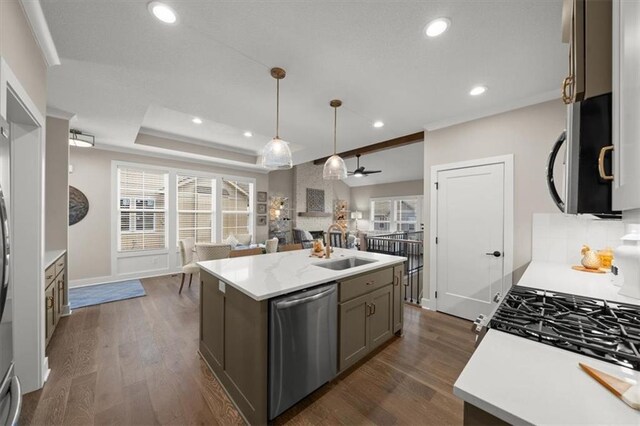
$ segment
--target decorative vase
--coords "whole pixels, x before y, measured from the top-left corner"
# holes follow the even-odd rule
[[[596,252],[591,250],[590,247],[585,245],[580,252],[583,256],[581,262],[584,267],[588,269],[596,269],[600,268],[601,264],[600,258]]]

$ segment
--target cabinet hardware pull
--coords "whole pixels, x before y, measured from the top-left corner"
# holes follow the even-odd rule
[[[367,308],[367,316],[370,316],[372,313],[371,309],[372,305],[370,304],[366,304]]]
[[[375,303],[372,303],[371,305],[373,309],[371,315],[374,315],[376,312],[376,307]]]
[[[568,105],[569,104],[573,103],[574,97],[573,92],[574,76],[572,75],[568,75],[564,80],[562,86],[562,99],[564,103]],[[570,87],[571,89],[570,93],[566,92]]]
[[[54,276],[52,275],[47,275],[46,278],[48,280],[52,278]]]
[[[54,303],[53,302],[53,298],[52,296],[48,296],[47,299],[47,309],[49,309],[53,308]]]
[[[607,175],[604,166],[604,162],[606,155],[608,151],[613,151],[615,146],[611,145],[610,146],[606,146],[601,149],[599,154],[598,161],[598,168],[599,174],[601,179],[608,181],[614,180],[614,175]]]

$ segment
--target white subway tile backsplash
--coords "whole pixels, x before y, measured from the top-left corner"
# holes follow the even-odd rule
[[[581,257],[580,250],[585,243],[593,249],[598,250],[608,247],[615,248],[621,244],[620,239],[624,234],[624,225],[621,221],[605,220],[596,219],[589,216],[582,216],[557,214],[533,214],[532,245],[532,261],[546,261],[576,264],[580,263]]]

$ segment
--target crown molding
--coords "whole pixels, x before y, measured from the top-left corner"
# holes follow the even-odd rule
[[[432,131],[471,121],[478,119],[487,117],[518,109],[529,106],[557,99],[560,99],[560,90],[554,90],[529,97],[510,102],[494,107],[475,111],[449,118],[432,122],[424,125],[425,132]]]
[[[51,117],[64,120],[68,120],[69,121],[75,118],[76,114],[65,111],[54,107],[48,106],[47,105],[46,113],[47,117]]]
[[[106,144],[97,144],[91,148],[83,148],[69,147],[73,150],[98,150],[116,152],[124,154],[143,156],[154,158],[190,163],[212,166],[215,166],[232,170],[237,170],[259,174],[268,174],[269,170],[265,169],[259,165],[240,164],[236,162],[227,161],[210,157],[204,158],[189,157],[176,155],[175,153],[167,153],[147,150],[145,149],[138,149],[119,146]]]
[[[37,0],[19,0],[36,41],[40,48],[43,56],[48,67],[59,65],[61,62],[42,9],[40,2]]]
[[[211,142],[204,140],[188,137],[177,134],[166,132],[145,127],[140,127],[138,134],[142,134],[157,137],[186,143],[230,152],[238,154],[249,155],[254,157],[258,155],[254,150],[239,148],[215,142]]]

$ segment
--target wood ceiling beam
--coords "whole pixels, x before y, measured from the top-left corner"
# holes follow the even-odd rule
[[[423,141],[424,139],[424,131],[419,132],[407,135],[384,141],[370,145],[347,151],[339,153],[338,154],[341,158],[345,159],[354,157],[358,154],[368,154],[376,152],[395,148]],[[329,157],[329,156],[312,161],[315,165],[324,164]]]

